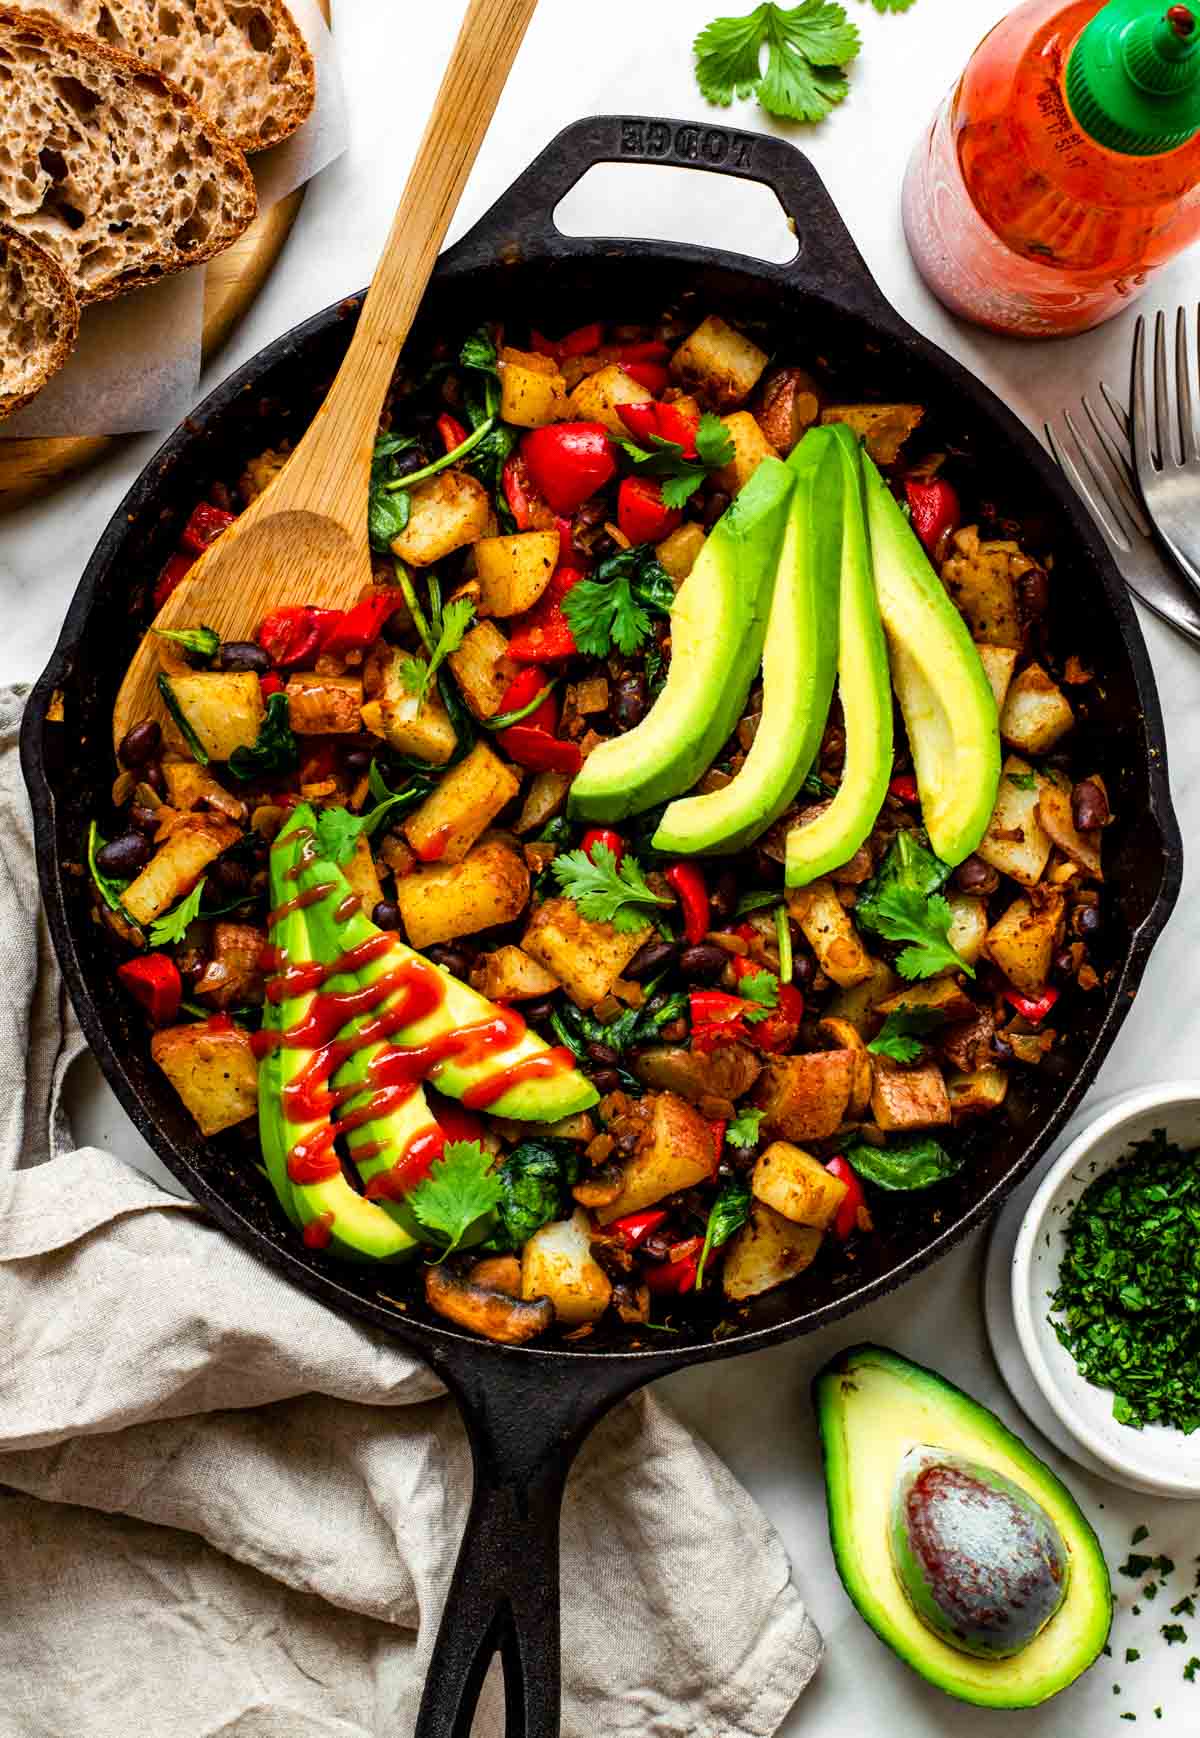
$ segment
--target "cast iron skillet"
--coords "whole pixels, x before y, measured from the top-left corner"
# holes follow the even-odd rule
[[[688,1323],[668,1341],[617,1327],[604,1344],[512,1349],[477,1340],[387,1294],[406,1289],[403,1274],[341,1267],[303,1249],[282,1226],[244,1136],[205,1143],[148,1056],[147,1032],[112,989],[110,954],[79,869],[88,817],[102,811],[112,773],[108,728],[118,680],[150,616],[147,592],[191,507],[215,477],[235,477],[246,458],[304,426],[345,348],[361,296],[325,310],[268,347],[216,390],[158,452],[114,516],[82,578],[51,661],[29,700],[22,737],[23,766],[32,797],[42,886],[55,946],[78,1016],[113,1089],[148,1142],[220,1225],[307,1292],[388,1332],[428,1362],[458,1399],[474,1446],[475,1494],[417,1729],[417,1738],[467,1738],[482,1676],[497,1647],[504,1663],[509,1738],[552,1738],[559,1730],[558,1524],[567,1467],[591,1426],[624,1395],[688,1363],[741,1355],[824,1325],[901,1284],[986,1218],[1030,1169],[1091,1083],[1116,1034],[1179,890],[1183,853],[1168,788],[1161,714],[1143,641],[1125,590],[1086,512],[1031,436],[987,389],[903,322],[880,294],[810,163],[785,141],[711,126],[643,118],[596,117],[568,127],[437,267],[412,344],[503,316],[556,331],[588,318],[649,319],[688,288],[698,308],[758,324],[795,353],[822,357],[844,394],[919,400],[957,448],[956,475],[975,475],[977,496],[1018,517],[1040,553],[1055,552],[1056,639],[1103,676],[1097,687],[1079,690],[1078,765],[1104,774],[1119,814],[1105,841],[1109,880],[1104,989],[1077,999],[1060,1071],[1013,1085],[1009,1113],[972,1137],[972,1163],[930,1203],[893,1198],[879,1232],[851,1263],[835,1255],[799,1282],[753,1301],[714,1337],[717,1316]],[[556,205],[590,166],[610,161],[674,163],[768,184],[796,225],[799,254],[785,267],[688,245],[565,238],[552,222]],[[55,694],[62,695],[62,722],[47,716]]]

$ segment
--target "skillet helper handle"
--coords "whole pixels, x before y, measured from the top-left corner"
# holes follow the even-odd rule
[[[456,260],[491,266],[496,258],[553,251],[564,240],[553,219],[558,204],[593,166],[608,163],[645,164],[693,169],[768,186],[794,224],[798,243],[797,257],[786,264],[755,261],[759,275],[811,288],[866,312],[895,316],[861,256],[837,208],[808,157],[785,139],[730,128],[721,124],[655,117],[606,115],[581,119],[562,130],[452,252]],[[574,251],[587,244],[571,238]]]

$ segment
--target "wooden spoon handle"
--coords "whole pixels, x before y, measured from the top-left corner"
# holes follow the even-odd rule
[[[471,0],[348,352],[329,393],[271,495],[275,511],[294,502],[345,523],[351,514],[364,523],[370,464],[378,422],[397,356],[409,332],[444,238],[537,4],[537,0]]]

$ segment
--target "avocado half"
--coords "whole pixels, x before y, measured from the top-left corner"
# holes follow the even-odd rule
[[[1095,1533],[1065,1485],[995,1414],[934,1372],[882,1347],[861,1344],[840,1353],[816,1376],[813,1390],[824,1461],[831,1545],[844,1588],[868,1625],[919,1675],[951,1696],[988,1708],[1024,1708],[1038,1705],[1071,1684],[1102,1652],[1111,1624],[1114,1600],[1107,1566]],[[1019,1651],[989,1658],[942,1639],[901,1582],[893,1540],[897,1493],[911,1480],[913,1460],[931,1450],[954,1470],[969,1466],[1006,1497],[999,1510],[1003,1530],[1018,1502],[1052,1531],[1064,1557],[1064,1589],[1049,1620]],[[969,1569],[986,1571],[993,1565],[980,1562],[980,1528],[976,1516],[968,1540]],[[1013,1541],[1000,1537],[995,1550],[998,1561]]]

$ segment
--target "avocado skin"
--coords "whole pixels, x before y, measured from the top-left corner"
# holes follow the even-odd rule
[[[818,1374],[812,1386],[825,1472],[831,1547],[845,1590],[867,1624],[922,1678],[955,1698],[984,1707],[1023,1709],[1041,1704],[1076,1680],[1100,1656],[1112,1622],[1113,1598],[1108,1568],[1094,1531],[1066,1487],[996,1415],[935,1372],[886,1348],[864,1343],[839,1352]],[[913,1610],[892,1565],[889,1534],[892,1490],[906,1452],[916,1444],[928,1443],[940,1423],[947,1442],[935,1446],[963,1455],[1012,1479],[1049,1513],[1070,1555],[1071,1573],[1066,1599],[1039,1636],[1013,1658],[982,1660],[956,1650],[930,1631]]]
[[[780,460],[768,459],[761,464],[712,531],[693,570],[680,589],[671,613],[673,654],[665,687],[641,725],[593,750],[571,788],[567,811],[575,818],[611,822],[642,812],[691,788],[713,762],[741,716],[761,659],[779,552],[794,482],[794,475]]]

